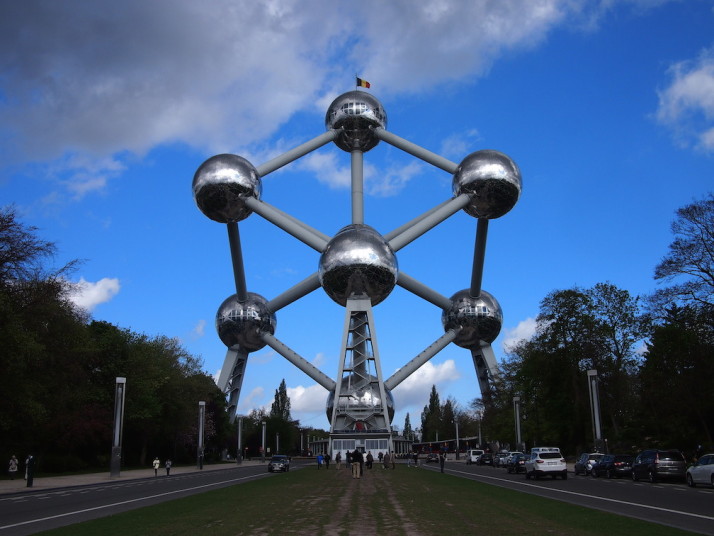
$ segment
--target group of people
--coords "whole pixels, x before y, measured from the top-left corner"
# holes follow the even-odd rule
[[[12,455],[9,461],[8,466],[8,473],[11,480],[15,479],[19,471],[20,467],[20,463],[16,456],[17,455]],[[25,469],[24,478],[25,480],[32,479],[32,475],[34,467],[34,458],[32,454],[31,454],[26,457],[25,462]]]
[[[156,457],[153,461],[152,465],[155,472],[155,476],[158,476],[158,470],[161,465],[161,463],[158,457]],[[166,475],[169,476],[172,465],[172,461],[169,459],[167,459],[164,465],[166,471]]]
[[[369,469],[373,469],[374,457],[370,450],[365,456],[360,450],[356,449],[353,451],[346,450],[345,460],[347,468],[351,469],[353,478],[358,479],[363,476],[365,466]],[[379,452],[378,457],[379,464],[385,469],[395,469],[396,466],[394,454],[389,452],[385,453]],[[324,464],[328,470],[331,458],[329,454],[317,454],[316,459],[319,471]],[[334,461],[336,465],[336,469],[341,469],[342,459],[342,454],[339,450],[335,455]]]

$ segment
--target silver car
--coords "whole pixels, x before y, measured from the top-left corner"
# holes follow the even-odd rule
[[[691,488],[698,484],[703,485],[710,485],[714,488],[714,454],[708,454],[700,457],[697,463],[687,468],[686,475],[686,479],[687,483]]]

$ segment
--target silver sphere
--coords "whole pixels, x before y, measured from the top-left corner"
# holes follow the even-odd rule
[[[326,114],[325,123],[327,129],[342,130],[334,143],[341,149],[348,152],[355,150],[367,151],[376,146],[379,142],[372,129],[378,127],[386,128],[387,122],[387,115],[380,102],[370,94],[363,91],[354,90],[337,97],[330,105]]]
[[[507,155],[493,150],[481,150],[468,155],[459,165],[453,178],[453,190],[455,197],[465,192],[471,196],[471,202],[464,209],[469,215],[479,218],[494,219],[503,216],[514,207],[520,196],[522,188],[522,180],[519,168]]]
[[[445,331],[460,327],[462,328],[454,342],[458,346],[469,349],[477,349],[480,345],[480,340],[491,344],[500,332],[503,320],[502,310],[499,304],[491,294],[482,290],[479,298],[471,298],[469,288],[456,293],[450,298],[451,306],[442,312],[442,323]]]
[[[391,292],[396,284],[398,271],[396,256],[386,240],[371,227],[361,224],[353,224],[342,229],[332,238],[320,257],[318,272],[320,283],[327,294],[340,305],[345,306],[349,297],[363,295],[369,298],[373,307],[384,300]]]
[[[347,403],[347,412],[352,409],[358,409],[379,407],[381,405],[378,397],[379,393],[377,390],[373,391],[369,390],[358,390],[350,387],[364,380],[361,376],[351,375],[343,378],[341,384],[341,395],[352,395],[342,397],[343,403]],[[387,399],[387,410],[389,421],[391,424],[395,413],[393,396],[390,390],[385,387],[385,392]],[[332,416],[334,405],[335,390],[330,390],[328,396],[326,403],[326,413],[328,421],[332,423]],[[374,375],[370,375],[372,385],[377,385],[377,379]]]
[[[216,328],[221,341],[229,348],[237,344],[245,351],[250,352],[263,348],[265,344],[260,337],[261,332],[267,332],[274,335],[276,324],[276,316],[267,308],[267,300],[258,294],[248,292],[246,301],[240,303],[236,294],[226,299],[220,306],[216,316]]]
[[[262,183],[255,167],[245,159],[239,156],[230,154],[221,154],[212,157],[205,161],[197,170],[193,179],[193,193],[195,201],[199,208],[208,218],[221,223],[235,222],[242,221],[253,212],[245,205],[244,200],[249,197],[260,198],[262,187]]]

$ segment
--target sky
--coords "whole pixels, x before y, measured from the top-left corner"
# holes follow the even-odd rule
[[[70,282],[78,284],[73,300],[96,319],[151,336],[173,336],[202,361],[207,374],[218,375],[227,351],[214,330],[217,308],[235,289],[225,225],[209,220],[196,208],[190,184],[200,163],[217,153],[236,153],[257,166],[323,133],[326,109],[335,97],[355,88],[355,74],[368,82],[389,116],[386,130],[457,163],[476,150],[494,149],[509,155],[521,169],[524,190],[513,211],[490,222],[482,285],[503,307],[504,327],[493,345],[498,361],[506,357],[509,344],[532,335],[541,300],[551,291],[608,282],[641,297],[657,289],[653,269],[667,252],[676,210],[711,193],[714,158],[714,6],[711,1],[621,0],[445,0],[417,3],[406,0],[349,2],[329,0],[195,1],[0,0],[0,206],[15,205],[20,221],[57,246],[56,267],[76,258],[83,261]],[[330,236],[350,222],[350,155],[331,144],[262,178],[262,199]],[[384,235],[452,196],[451,175],[382,142],[365,154],[365,222]],[[255,214],[239,224],[248,289],[270,300],[317,270],[319,254]],[[397,253],[399,269],[448,297],[470,285],[476,220],[461,211]],[[332,378],[337,375],[345,311],[320,289],[277,312],[276,337]],[[441,310],[398,287],[374,309],[375,329],[385,379],[442,335]],[[305,426],[328,429],[324,389],[268,347],[249,355],[238,412],[269,406],[282,379],[286,381],[293,415]],[[451,344],[395,389],[395,427],[402,429],[407,412],[415,428],[434,384],[442,400],[452,397],[464,411],[480,393],[469,351]]]

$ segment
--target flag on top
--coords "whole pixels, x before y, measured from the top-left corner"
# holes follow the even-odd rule
[[[369,82],[358,77],[356,77],[356,83],[357,87],[371,88],[371,84]]]

